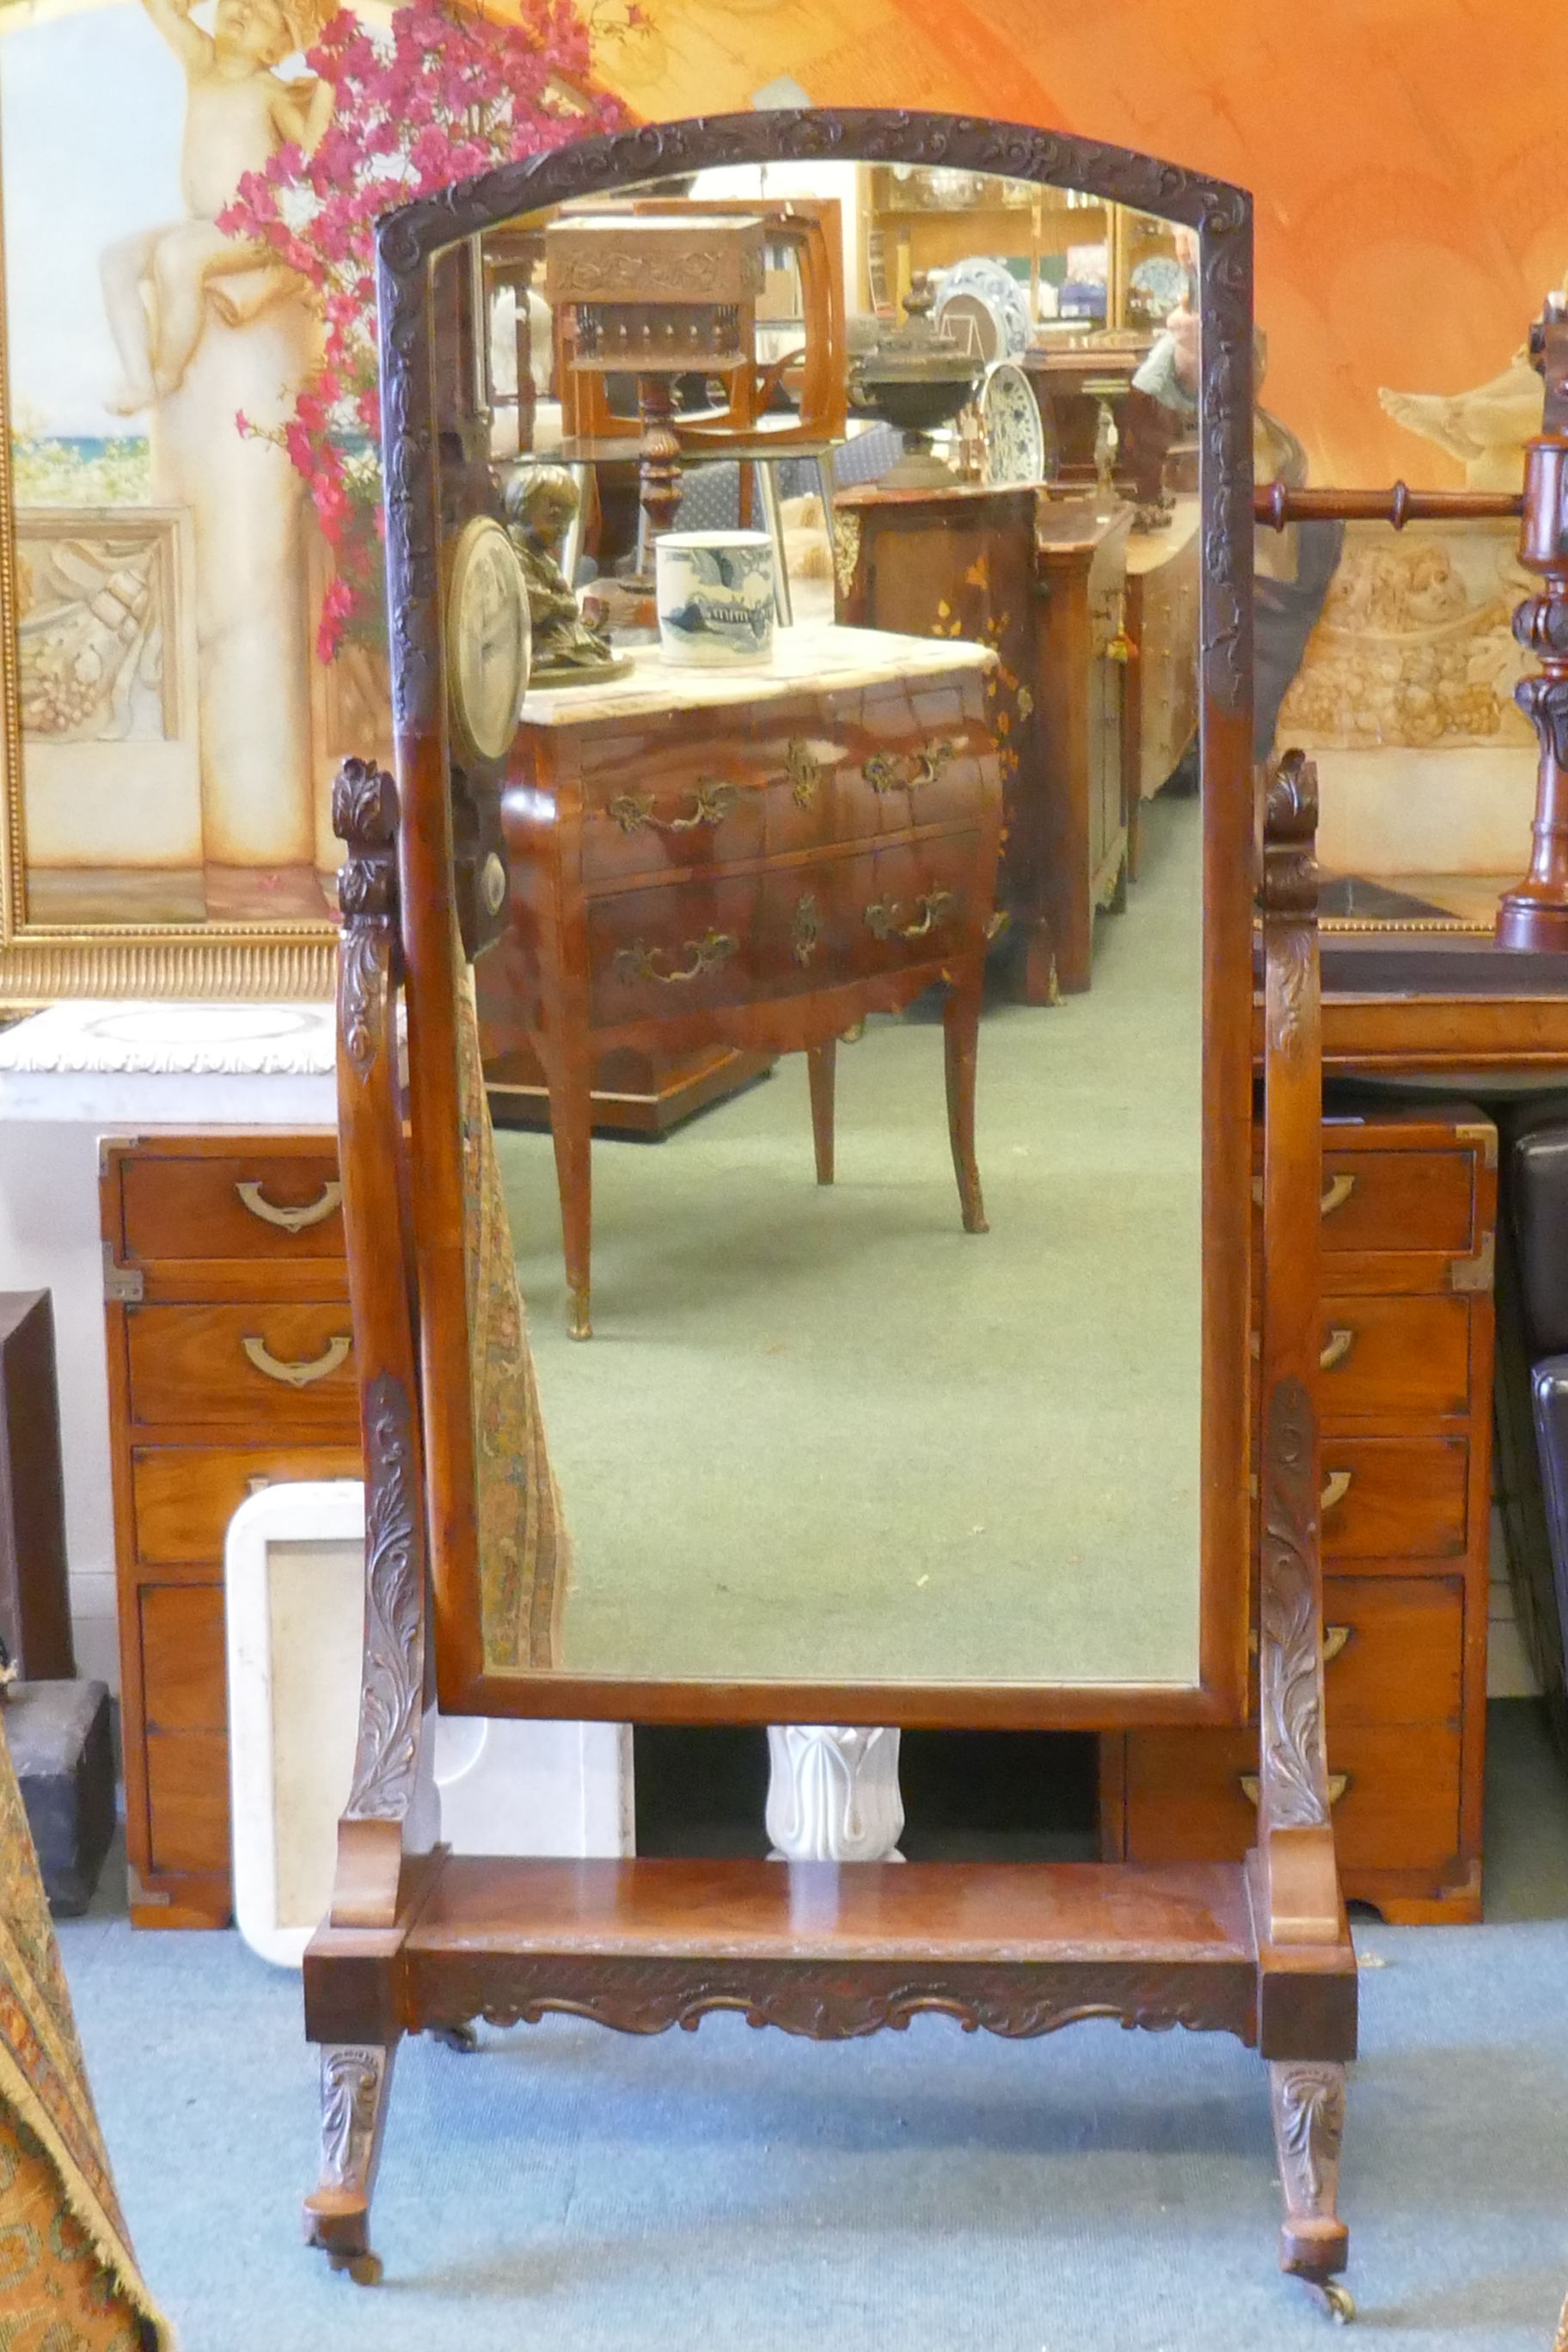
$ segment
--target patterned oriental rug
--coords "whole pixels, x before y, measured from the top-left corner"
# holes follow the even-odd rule
[[[124,2225],[87,2079],[57,1942],[3,1726],[0,1709],[0,2344],[12,2352],[173,2352],[174,2339],[142,2283]]]

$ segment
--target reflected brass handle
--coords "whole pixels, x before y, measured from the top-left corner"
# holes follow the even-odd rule
[[[740,949],[737,936],[710,930],[700,940],[682,942],[682,951],[690,961],[668,971],[658,969],[658,960],[668,951],[658,948],[650,949],[640,940],[616,952],[612,967],[617,978],[629,984],[645,980],[667,985],[690,983],[716,969]]]
[[[945,919],[956,908],[958,902],[952,892],[938,890],[921,897],[915,903],[923,910],[920,919],[902,926],[896,921],[898,908],[896,900],[883,900],[872,903],[865,908],[864,920],[875,938],[883,942],[894,937],[906,940],[914,940],[930,933],[935,924]]]
[[[641,794],[621,794],[607,803],[607,812],[627,836],[645,827],[675,834],[720,825],[739,799],[739,788],[732,784],[704,778],[699,780],[692,794],[692,809],[689,814],[666,819],[654,815],[655,803],[651,796]]]
[[[353,1339],[348,1335],[336,1335],[330,1339],[323,1355],[311,1361],[284,1361],[274,1357],[261,1338],[252,1335],[241,1337],[244,1353],[255,1368],[272,1380],[299,1389],[325,1378],[341,1367],[350,1353]]]
[[[324,1221],[340,1206],[342,1195],[341,1181],[328,1180],[316,1201],[302,1206],[286,1206],[268,1202],[264,1196],[261,1184],[254,1181],[237,1182],[236,1190],[242,1205],[254,1216],[292,1234]]]
[[[1327,1774],[1327,1792],[1330,1808],[1335,1807],[1350,1786],[1350,1775],[1342,1772]],[[1258,1804],[1260,1793],[1258,1775],[1250,1773],[1243,1773],[1237,1776],[1240,1789],[1249,1803],[1255,1807]]]
[[[903,758],[887,753],[871,754],[862,762],[862,775],[874,793],[883,794],[900,788],[912,791],[935,781],[942,769],[954,756],[954,746],[949,741],[934,742]]]
[[[1356,1334],[1352,1327],[1331,1327],[1328,1338],[1320,1353],[1320,1369],[1325,1372],[1332,1370],[1344,1360],[1352,1349]]]
[[[1321,1194],[1320,1202],[1320,1216],[1326,1219],[1345,1203],[1354,1191],[1356,1180],[1353,1174],[1342,1173],[1333,1178]],[[1264,1182],[1260,1176],[1252,1181],[1252,1196],[1255,1206],[1262,1208],[1264,1200]]]
[[[1342,1501],[1351,1486],[1353,1474],[1348,1470],[1337,1470],[1330,1472],[1321,1496],[1321,1509],[1325,1514],[1333,1508]]]
[[[1352,1629],[1347,1624],[1328,1624],[1324,1630],[1321,1654],[1325,1667],[1341,1654],[1350,1641]]]

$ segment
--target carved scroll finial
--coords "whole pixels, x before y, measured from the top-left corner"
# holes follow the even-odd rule
[[[384,992],[399,971],[396,851],[397,798],[394,778],[374,763],[351,757],[343,761],[331,787],[332,828],[349,853],[336,877],[342,926],[339,950],[339,1024],[342,1048],[362,1080],[367,1076],[382,1037]]]
[[[331,790],[332,831],[345,845],[349,855],[338,876],[340,906],[346,919],[357,917],[386,917],[395,912],[396,900],[395,852],[398,814],[396,791],[393,777],[372,762],[348,757],[342,764]]]
[[[1318,876],[1314,847],[1319,814],[1318,778],[1314,763],[1300,750],[1288,751],[1269,774],[1266,785],[1260,904],[1264,916],[1309,917],[1315,915],[1318,902]]]

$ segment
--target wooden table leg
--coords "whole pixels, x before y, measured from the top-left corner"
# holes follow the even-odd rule
[[[836,1041],[830,1040],[823,1045],[806,1049],[816,1176],[818,1185],[832,1185],[835,1175],[835,1134]]]
[[[984,985],[984,962],[977,958],[972,971],[952,988],[943,1011],[945,1070],[950,1137],[965,1232],[988,1232],[974,1151],[974,1102],[978,1030]]]
[[[563,1255],[568,1294],[568,1328],[571,1338],[584,1340],[592,1336],[590,1307],[591,1222],[592,1060],[587,1051],[570,1045],[558,1055],[553,1041],[533,1040],[545,1073],[561,1210]]]

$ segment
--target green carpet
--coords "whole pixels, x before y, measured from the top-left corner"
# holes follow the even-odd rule
[[[658,1144],[596,1142],[594,1153],[594,1341],[566,1339],[552,1152],[545,1135],[498,1139],[554,1463],[577,1552],[564,1631],[564,1664],[576,1674],[910,1680],[1189,1681],[1195,1676],[1197,1631],[1200,1204],[1199,810],[1195,801],[1158,801],[1145,812],[1143,870],[1125,917],[1099,919],[1093,991],[1045,1011],[998,1002],[984,1016],[979,1058],[977,1149],[991,1233],[963,1233],[947,1140],[940,1023],[924,1013],[878,1021],[838,1057],[837,1182],[815,1185],[805,1057]]]

